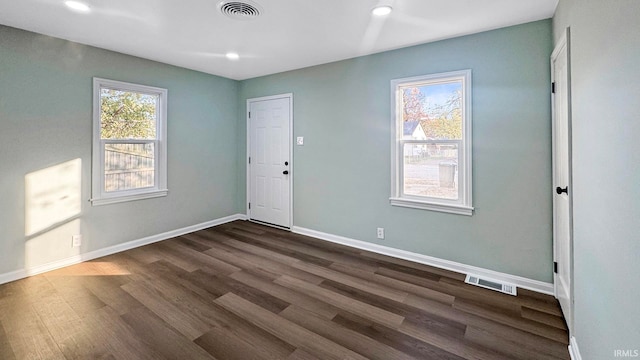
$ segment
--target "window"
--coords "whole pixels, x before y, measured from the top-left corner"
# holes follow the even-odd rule
[[[392,188],[390,200],[391,205],[439,211],[472,216],[471,170],[471,70],[460,71],[391,80],[392,105]]]
[[[167,196],[166,135],[166,114],[167,90],[158,88],[109,80],[94,78],[93,83],[94,118],[93,155],[92,204],[99,205],[163,196]]]

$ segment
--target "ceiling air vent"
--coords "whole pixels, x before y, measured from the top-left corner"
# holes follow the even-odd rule
[[[484,278],[474,275],[468,274],[465,280],[466,283],[497,291],[511,295],[517,296],[517,288],[515,285]]]
[[[225,15],[233,19],[242,20],[250,20],[255,18],[259,16],[262,12],[259,6],[253,2],[243,1],[221,1],[218,6],[221,12]]]

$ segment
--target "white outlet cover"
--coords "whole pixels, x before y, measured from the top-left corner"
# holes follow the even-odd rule
[[[302,136],[298,136],[296,141],[297,145],[300,145],[298,146],[304,145],[304,137]]]
[[[72,238],[72,247],[77,247],[81,246],[82,239],[82,235],[73,235]]]

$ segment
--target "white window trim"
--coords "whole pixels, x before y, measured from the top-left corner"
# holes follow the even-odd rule
[[[472,132],[471,69],[405,78],[391,80],[391,174],[391,188],[390,205],[398,206],[471,216],[473,212],[472,201]],[[399,157],[403,152],[401,139],[403,134],[401,124],[397,121],[398,113],[402,107],[401,98],[397,93],[398,86],[410,83],[416,83],[442,80],[460,77],[463,83],[463,139],[462,146],[463,164],[458,168],[460,196],[458,200],[450,201],[443,199],[403,195],[403,182],[401,178],[403,171],[403,162]]]
[[[93,132],[92,165],[92,205],[96,206],[165,196],[168,194],[167,181],[167,89],[98,78],[93,78]],[[104,192],[104,146],[105,141],[100,138],[100,126],[101,104],[100,93],[101,88],[105,88],[137,92],[148,94],[157,95],[159,99],[157,106],[156,140],[123,140],[122,143],[154,143],[154,160],[155,174],[154,178],[155,184],[151,187],[113,192]],[[117,143],[121,141],[109,141]]]

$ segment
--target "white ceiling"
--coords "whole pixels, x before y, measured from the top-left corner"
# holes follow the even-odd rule
[[[6,25],[119,52],[239,80],[301,68],[388,50],[549,18],[554,14],[558,0],[251,0],[262,8],[262,15],[252,20],[232,20],[218,11],[219,0],[81,0],[90,6],[91,12],[84,14],[72,11],[64,5],[64,0],[0,0],[0,24]],[[392,5],[394,10],[389,16],[378,18],[371,15],[371,9],[381,3]],[[230,61],[223,55],[232,50],[240,55],[240,60]]]

